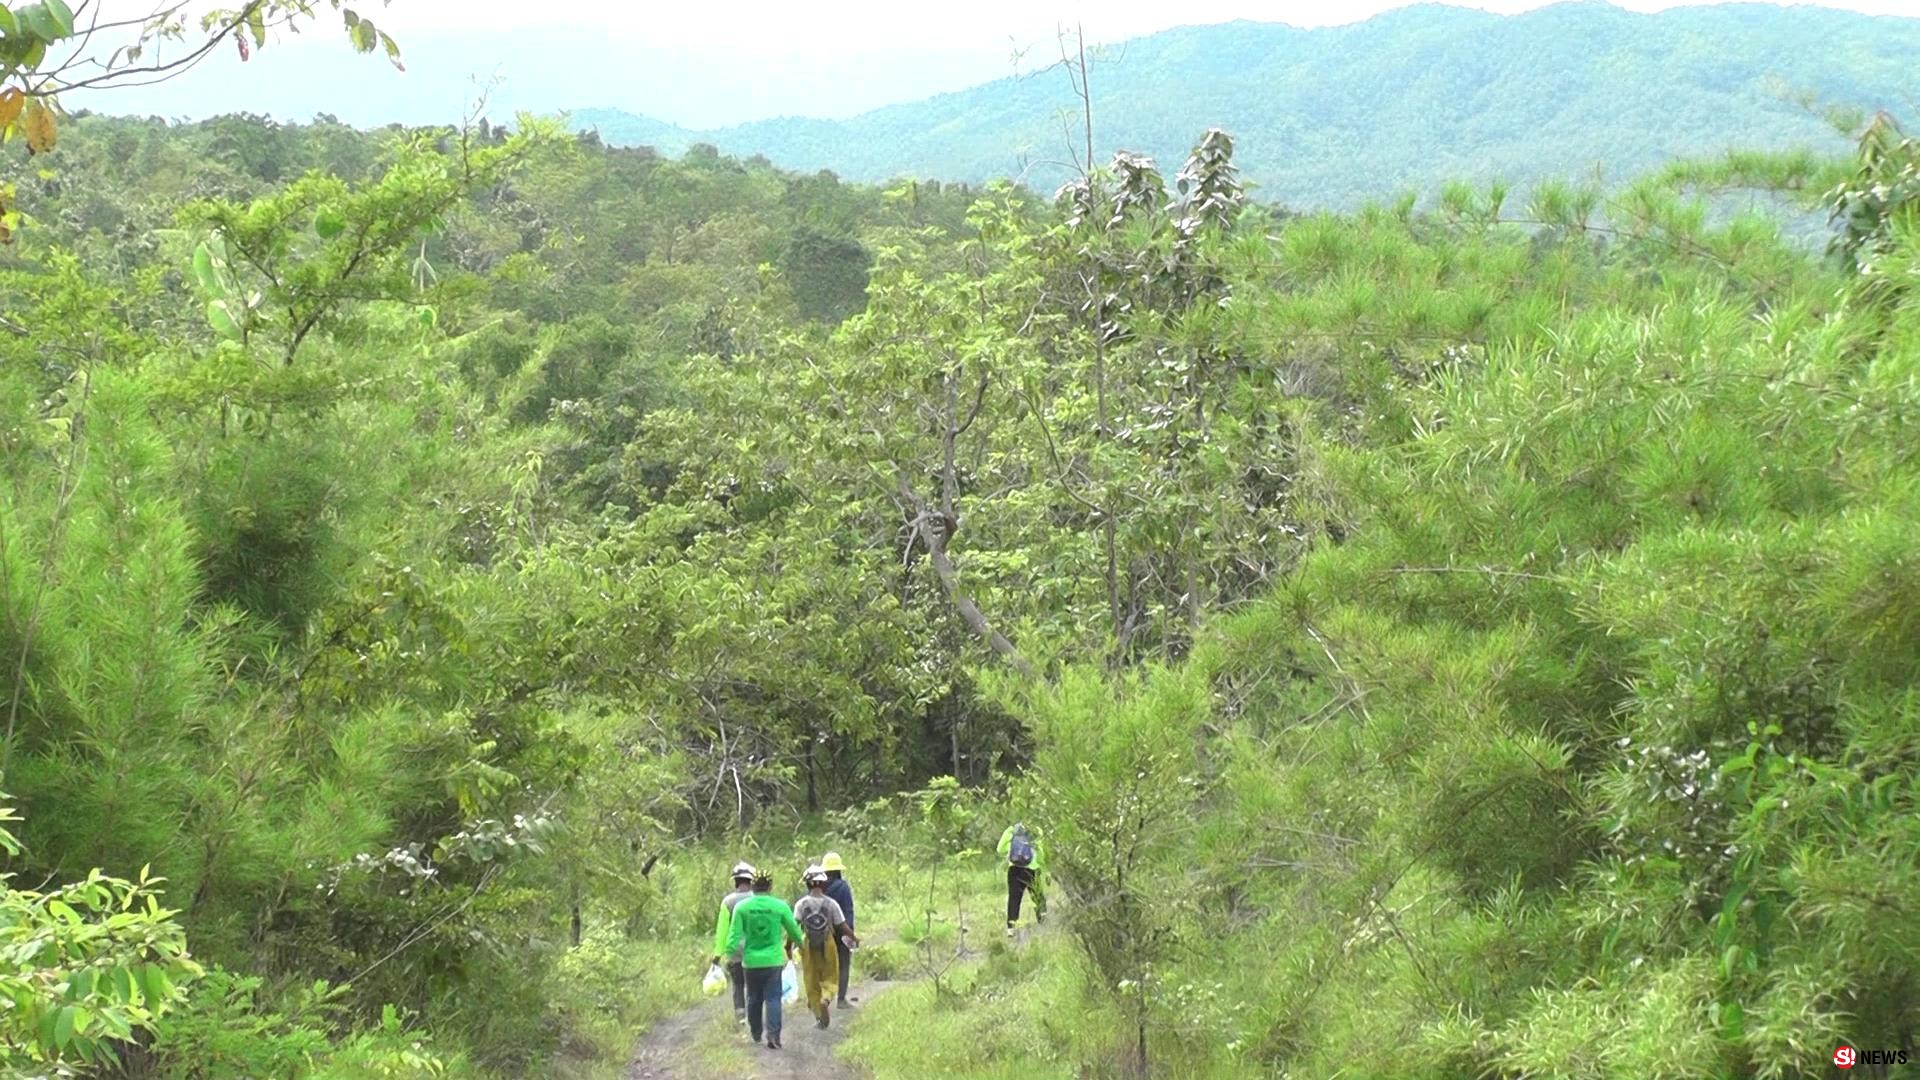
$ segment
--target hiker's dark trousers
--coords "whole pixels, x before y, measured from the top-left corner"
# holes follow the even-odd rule
[[[834,944],[838,953],[838,1001],[844,1004],[847,1000],[847,992],[849,987],[851,950],[842,937],[835,935]]]
[[[1036,912],[1043,917],[1046,909],[1045,898],[1033,867],[1010,865],[1008,871],[1007,925],[1011,927],[1017,923],[1021,913],[1023,897],[1028,892],[1032,893]]]
[[[782,1026],[782,1002],[784,965],[776,967],[750,967],[745,969],[747,1010],[749,1029],[755,1043],[761,1042],[763,1035],[779,1042]]]
[[[729,962],[725,969],[731,986],[735,1012],[744,1014],[746,1007],[746,976],[744,967],[739,962]]]

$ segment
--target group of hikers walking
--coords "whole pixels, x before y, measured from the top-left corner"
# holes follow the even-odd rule
[[[830,852],[802,874],[807,892],[792,906],[772,895],[773,875],[742,861],[733,868],[733,889],[722,900],[715,925],[713,965],[724,963],[738,1021],[747,1024],[754,1041],[775,1050],[781,1047],[783,979],[786,966],[798,950],[806,999],[820,1029],[829,1027],[831,1003],[837,987],[837,1003],[844,1008],[852,1007],[847,995],[851,953],[860,943],[853,924],[854,900],[839,854]]]
[[[722,899],[716,919],[710,967],[723,965],[732,993],[736,1021],[746,1025],[753,1041],[777,1050],[781,1047],[784,972],[797,953],[806,1002],[818,1028],[829,1028],[832,1007],[853,1008],[848,994],[852,953],[861,944],[855,929],[854,895],[840,854],[829,852],[802,873],[805,893],[792,905],[773,895],[773,875],[742,860],[732,868],[732,888]],[[1017,822],[1004,832],[997,849],[1007,861],[1006,931],[1012,937],[1027,893],[1033,896],[1036,921],[1044,921],[1046,904],[1040,878],[1043,860],[1038,831]]]

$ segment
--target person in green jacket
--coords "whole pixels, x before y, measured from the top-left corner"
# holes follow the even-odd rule
[[[772,895],[772,877],[765,871],[758,872],[752,882],[753,895],[735,905],[725,955],[741,955],[746,980],[748,1026],[756,1044],[764,1036],[768,1049],[781,1048],[782,972],[803,934],[788,903]]]
[[[751,884],[756,872],[753,866],[743,861],[733,868],[732,877],[733,889],[723,897],[716,919],[711,964],[719,966],[724,956],[726,963],[725,968],[732,991],[737,1022],[746,1023],[746,983],[744,969],[739,957],[728,953],[727,946],[732,924],[732,914],[737,904],[751,895]]]
[[[1030,892],[1033,897],[1037,922],[1044,922],[1046,903],[1040,880],[1044,859],[1039,830],[1030,828],[1023,822],[1017,822],[1006,830],[999,842],[998,851],[1008,862],[1007,935],[1012,937],[1021,912],[1023,894]]]

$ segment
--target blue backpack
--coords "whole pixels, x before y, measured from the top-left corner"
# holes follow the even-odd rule
[[[1024,828],[1016,828],[1011,837],[1009,851],[1009,859],[1012,865],[1025,867],[1030,865],[1036,853],[1031,839]]]

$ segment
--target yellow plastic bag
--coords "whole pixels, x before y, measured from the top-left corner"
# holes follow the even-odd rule
[[[727,987],[727,976],[721,967],[716,964],[710,966],[709,970],[703,980],[702,987],[704,993],[708,996],[719,996]]]

